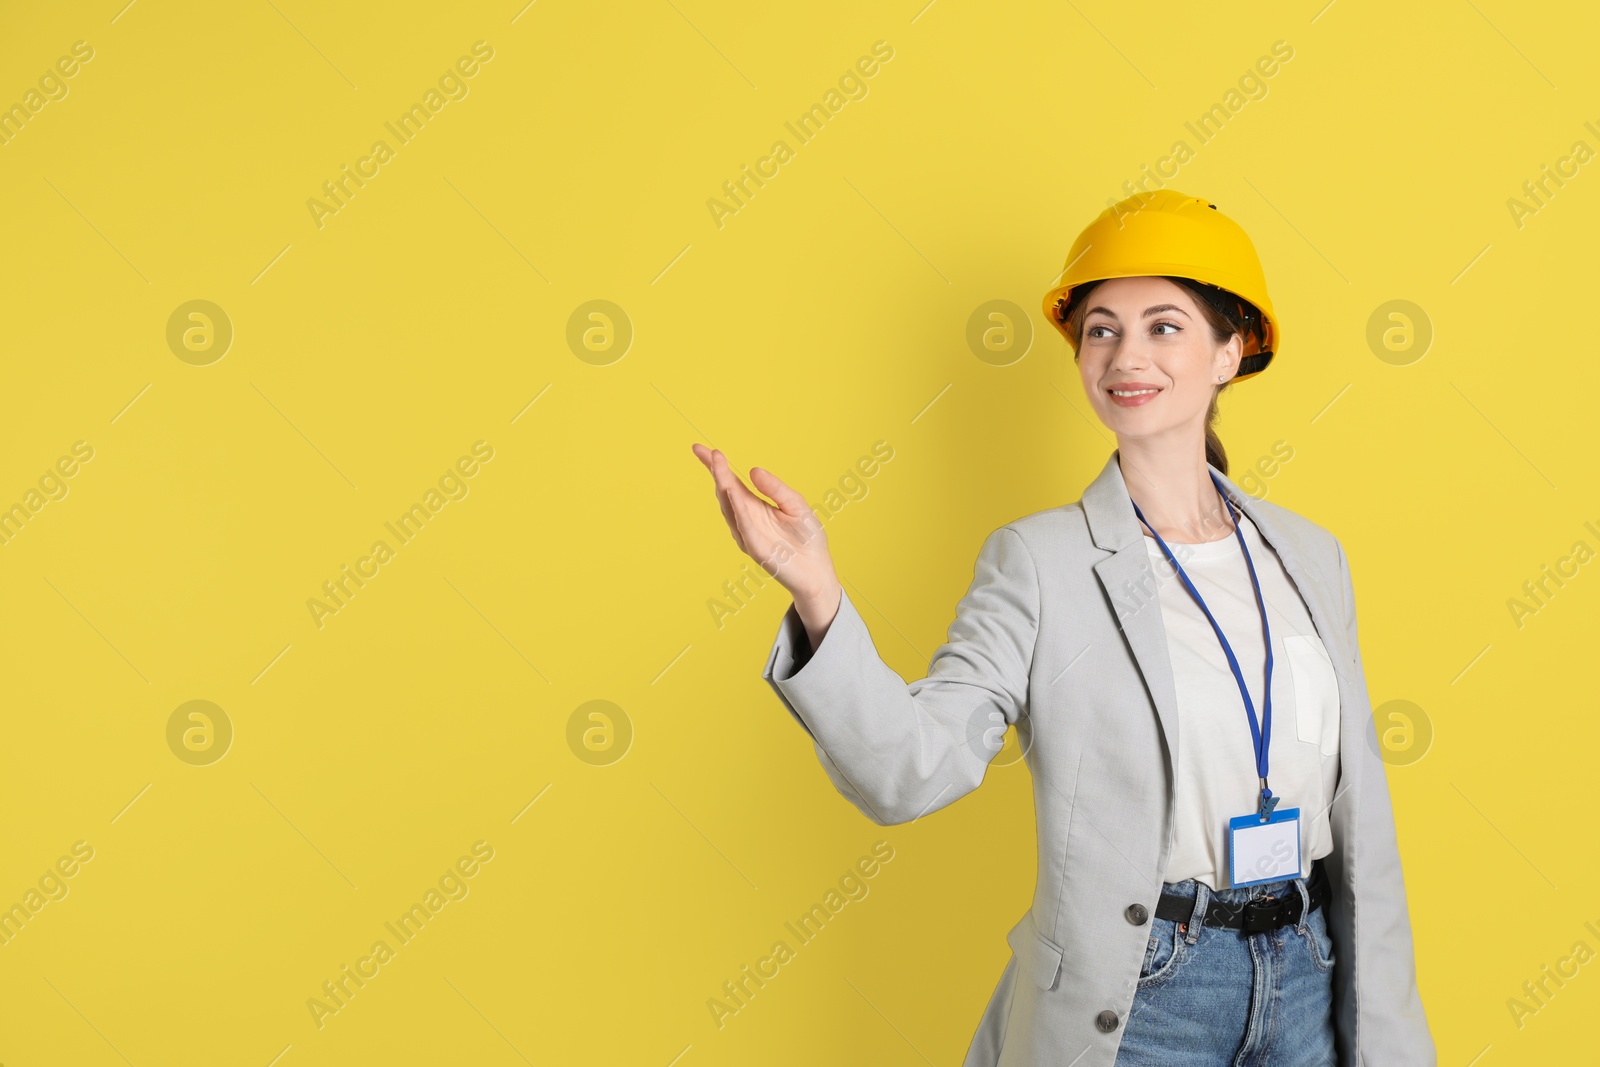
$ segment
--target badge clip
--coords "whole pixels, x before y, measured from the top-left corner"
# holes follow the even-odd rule
[[[1273,811],[1281,799],[1271,795],[1266,779],[1261,778],[1261,799],[1258,813],[1260,821],[1264,823],[1269,821]]]

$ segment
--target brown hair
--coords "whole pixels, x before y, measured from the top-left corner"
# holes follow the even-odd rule
[[[1183,287],[1194,296],[1196,304],[1212,330],[1214,340],[1221,345],[1238,333],[1249,347],[1247,333],[1253,323],[1260,323],[1260,312],[1251,304],[1228,293],[1226,299],[1218,298],[1224,291],[1191,279],[1173,276],[1160,276]],[[1074,288],[1069,297],[1062,320],[1069,335],[1075,339],[1074,358],[1076,363],[1081,344],[1088,303],[1086,298],[1102,281],[1094,281]],[[1225,475],[1228,471],[1227,455],[1214,427],[1220,416],[1218,401],[1221,390],[1232,384],[1232,379],[1213,391],[1205,422],[1205,450],[1207,462]],[[1238,312],[1242,303],[1245,317],[1239,317]]]

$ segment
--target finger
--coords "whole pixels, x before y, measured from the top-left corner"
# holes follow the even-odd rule
[[[742,537],[738,527],[736,515],[733,507],[728,498],[728,493],[718,487],[716,494],[720,510],[736,542],[742,547]]]
[[[721,454],[716,450],[695,442],[692,447],[697,458],[701,461],[713,478],[715,491],[720,494],[729,484],[728,478],[718,467],[726,466],[725,462],[719,465],[717,457]]]
[[[694,454],[707,469],[713,478],[714,487],[714,493],[725,519],[732,525],[732,516],[724,495],[724,484],[718,474],[714,450],[694,441],[691,447]]]
[[[772,506],[752,492],[727,463],[726,457],[718,453],[719,474],[719,488],[738,520],[745,524],[743,529],[750,530],[755,528],[753,524]]]
[[[739,503],[759,500],[733,470],[726,457],[720,450],[713,450],[714,472],[719,492],[726,492],[729,496],[730,500]]]
[[[730,493],[719,491],[719,500],[732,537],[739,550],[748,554],[747,542],[740,526],[736,510],[728,499]]]
[[[786,515],[797,517],[809,510],[809,505],[801,494],[789,486],[775,475],[763,468],[755,467],[750,472],[751,481],[760,491],[773,500]]]
[[[737,547],[742,551],[747,551],[745,539],[731,500],[733,484],[737,479],[733,477],[724,457],[719,460],[720,453],[696,442],[691,446],[695,454],[713,475],[715,494],[721,514]]]
[[[714,472],[717,480],[719,503],[735,540],[742,551],[749,552],[749,532],[758,528],[757,524],[772,506],[754,494],[735,473],[721,451],[713,449]]]

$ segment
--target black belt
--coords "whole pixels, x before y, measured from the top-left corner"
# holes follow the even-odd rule
[[[1281,898],[1256,900],[1243,903],[1224,902],[1213,897],[1209,900],[1203,925],[1239,929],[1247,933],[1267,931],[1298,922],[1301,918],[1301,898],[1299,892],[1291,892]],[[1155,910],[1156,918],[1187,922],[1194,912],[1194,898],[1163,893]],[[1317,860],[1307,881],[1311,911],[1325,903],[1330,892],[1322,862]]]

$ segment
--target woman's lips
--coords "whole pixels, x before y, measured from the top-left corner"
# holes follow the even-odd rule
[[[1133,407],[1140,406],[1154,399],[1159,395],[1160,388],[1146,383],[1127,383],[1108,388],[1107,394],[1113,404],[1123,407]],[[1117,395],[1118,392],[1131,393],[1136,395]]]

